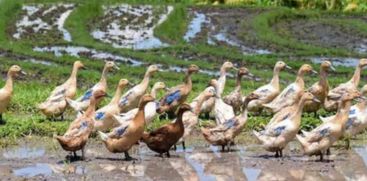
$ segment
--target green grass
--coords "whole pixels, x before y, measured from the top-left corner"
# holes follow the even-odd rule
[[[280,51],[269,55],[244,55],[235,48],[223,46],[210,46],[206,44],[194,43],[187,43],[182,38],[186,31],[189,21],[188,8],[193,7],[193,2],[188,0],[181,3],[171,0],[164,1],[175,8],[166,21],[156,28],[154,34],[164,41],[170,43],[170,47],[151,50],[138,51],[114,48],[107,44],[94,39],[90,35],[91,29],[103,14],[102,6],[126,2],[134,4],[144,3],[157,5],[157,1],[141,0],[131,0],[127,1],[113,0],[104,1],[94,0],[85,1],[77,0],[71,0],[67,2],[76,3],[77,7],[66,21],[65,27],[72,35],[73,41],[69,43],[55,38],[47,34],[41,41],[15,40],[9,36],[7,29],[18,19],[22,3],[54,3],[58,0],[15,1],[5,0],[0,2],[0,50],[8,50],[14,55],[20,55],[52,62],[54,65],[50,66],[35,64],[19,60],[13,57],[0,58],[0,69],[4,76],[6,71],[12,64],[19,64],[30,75],[15,81],[14,96],[8,112],[3,115],[8,123],[0,128],[0,145],[9,144],[8,140],[12,140],[18,137],[33,134],[43,136],[51,136],[55,133],[62,134],[75,114],[68,110],[67,122],[50,122],[36,109],[36,105],[44,100],[55,86],[66,80],[70,73],[72,64],[76,59],[80,59],[89,70],[80,72],[78,76],[78,95],[82,95],[82,93],[99,80],[104,61],[92,60],[83,57],[77,58],[70,56],[56,57],[52,54],[31,51],[34,46],[61,45],[85,46],[94,49],[137,59],[149,64],[158,63],[167,65],[186,66],[193,63],[204,69],[218,70],[222,62],[229,60],[235,62],[240,66],[246,66],[254,74],[263,79],[257,82],[246,80],[242,83],[243,90],[246,94],[264,84],[271,78],[273,65],[280,59],[286,62],[295,70],[281,72],[281,79],[291,83],[294,79],[297,69],[304,63],[311,63],[301,59],[297,60],[299,56],[345,56],[350,55],[361,56],[344,49],[335,49],[305,44],[297,41],[291,37],[280,36],[278,32],[274,32],[272,26],[276,23],[287,19],[306,18],[317,21],[324,21],[322,17],[326,16],[331,23],[340,26],[352,27],[365,34],[367,25],[359,20],[339,20],[338,17],[350,15],[333,12],[297,11],[285,8],[272,8],[255,17],[252,22],[239,22],[245,26],[249,26],[256,31],[256,39],[268,45],[274,46]],[[146,67],[131,67],[125,64],[120,64],[121,70],[109,74],[108,85],[108,93],[113,95],[117,82],[122,78],[126,78],[137,84],[143,77]],[[164,81],[170,88],[180,83],[184,76],[182,73],[166,72],[158,72],[151,81],[151,85],[157,81]],[[338,67],[337,73],[333,73],[329,79],[330,84],[334,86],[349,79],[353,73],[353,68]],[[209,80],[214,77],[198,74],[193,77],[194,86],[189,101],[205,88]],[[251,116],[245,129],[261,129],[271,117],[267,116]],[[303,115],[302,128],[309,129],[320,123],[311,115]],[[147,129],[153,130],[170,120],[155,120]],[[234,79],[228,78],[227,85],[223,95],[228,94],[233,88],[235,84]],[[318,76],[306,76],[306,83],[308,87],[318,80]],[[191,60],[183,60],[179,55],[188,54],[195,58]],[[202,126],[211,124],[212,120],[203,120]],[[217,8],[231,8],[235,6],[220,6]],[[0,88],[5,83],[0,80]],[[351,14],[356,17],[364,14]],[[312,66],[318,70],[318,65]],[[241,8],[250,8],[245,5]],[[321,110],[322,115],[327,114]],[[239,36],[247,36],[245,33]],[[110,101],[105,99],[104,103]],[[282,84],[283,88],[287,84]]]

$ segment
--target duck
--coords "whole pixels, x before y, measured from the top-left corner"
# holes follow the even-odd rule
[[[218,94],[222,95],[223,92],[225,87],[226,81],[227,72],[231,69],[237,70],[237,69],[232,62],[228,61],[227,61],[223,63],[220,69],[220,75],[218,79],[218,84],[219,84],[217,92],[218,92]],[[210,98],[204,102],[201,108],[201,113],[210,113],[214,109],[215,99],[216,98]],[[199,98],[199,97],[194,98],[194,100],[200,99]]]
[[[157,113],[161,114],[164,112],[171,112],[175,111],[178,106],[184,102],[185,102],[192,89],[192,82],[191,77],[193,73],[197,73],[199,71],[199,67],[193,64],[188,67],[184,81],[184,83],[176,86],[170,89],[166,95],[160,100],[159,107],[157,110]]]
[[[248,119],[248,115],[247,106],[250,101],[258,98],[258,96],[254,94],[249,94],[246,98],[243,104],[242,113],[237,116],[232,118],[221,124],[220,124],[213,128],[201,128],[201,131],[206,141],[213,145],[222,146],[222,151],[225,151],[225,147],[227,147],[227,151],[230,151],[231,147],[231,144],[235,142],[234,141],[235,137],[238,136],[244,127]]]
[[[291,69],[293,69],[292,68],[282,61],[278,61],[275,65],[273,71],[273,76],[270,82],[269,83],[258,88],[254,91],[250,93],[255,94],[259,96],[259,99],[254,100],[249,102],[248,109],[249,112],[260,114],[264,108],[263,105],[268,103],[272,101],[273,99],[279,95],[280,91],[279,77],[280,71],[284,69],[284,68]],[[245,97],[242,98],[245,99]]]
[[[6,111],[8,106],[11,101],[13,94],[13,83],[14,79],[20,75],[26,75],[26,74],[19,65],[12,65],[9,69],[7,73],[7,79],[5,84],[3,88],[0,89],[0,124],[5,124],[5,121],[3,117],[3,113]]]
[[[254,77],[254,75],[249,72],[246,67],[242,67],[238,69],[238,71],[236,81],[236,85],[235,89],[226,96],[223,99],[224,102],[229,105],[233,107],[234,112],[237,113],[241,111],[240,109],[241,109],[243,103],[241,87],[241,80],[243,76],[247,75],[250,77]]]
[[[79,69],[83,69],[85,68],[84,64],[80,61],[75,61],[73,65],[73,68],[70,77],[62,84],[58,86],[54,89],[46,100],[38,105],[38,109],[46,116],[49,118],[55,119],[55,117],[57,117],[61,116],[61,120],[65,119],[64,118],[63,114],[66,110],[67,106],[66,98],[71,99],[75,97],[77,89],[77,77],[78,71]]]
[[[326,60],[321,63],[319,77],[320,75],[319,81],[313,84],[308,90],[308,92],[310,92],[321,102],[308,101],[305,103],[304,108],[304,112],[312,113],[312,111],[315,115],[316,118],[317,114],[317,111],[322,107],[323,107],[326,97],[329,91],[329,86],[327,78],[329,70],[335,71],[335,69],[331,63],[331,62]]]
[[[359,63],[358,64],[355,69],[355,71],[351,79],[347,82],[341,84],[334,88],[335,89],[330,90],[326,98],[324,105],[325,110],[330,111],[328,112],[335,111],[338,109],[338,103],[337,99],[334,98],[337,97],[341,98],[342,95],[346,92],[356,91],[358,87],[362,70],[366,65],[367,67],[367,59],[360,59]]]
[[[183,119],[182,117],[184,128],[184,133],[180,140],[175,144],[179,144],[181,143],[184,150],[186,149],[185,144],[185,140],[192,132],[194,128],[197,124],[199,120],[199,116],[201,111],[201,107],[204,102],[215,95],[216,93],[214,87],[210,86],[209,85],[203,92],[199,94],[198,99],[194,100],[190,103],[191,110],[189,110],[183,113]]]
[[[106,130],[119,125],[115,120],[115,119],[112,117],[120,112],[119,103],[119,101],[121,97],[122,91],[129,83],[130,82],[126,79],[120,79],[120,80],[116,89],[115,94],[110,103],[103,107],[97,110],[95,116],[95,123],[94,127],[96,131],[97,130],[106,131]]]
[[[130,110],[138,107],[139,101],[144,94],[146,94],[147,89],[149,86],[150,80],[151,78],[154,74],[155,73],[159,71],[159,67],[156,65],[150,65],[147,69],[143,79],[140,83],[133,87],[124,94],[119,101],[120,113],[124,113],[130,111]]]
[[[216,123],[218,125],[222,124],[236,116],[234,112],[233,107],[225,103],[221,97],[221,94],[220,94],[216,91],[219,90],[219,85],[217,80],[216,79],[212,79],[209,83],[210,86],[214,87],[216,93],[215,98],[215,103],[213,111]]]
[[[159,104],[156,100],[157,95],[158,91],[167,89],[166,88],[166,86],[164,82],[156,82],[153,86],[153,87],[150,94],[155,100],[155,101],[149,102],[145,107],[145,121],[146,125],[148,125],[156,118],[157,114],[156,109],[158,108]],[[125,113],[121,113],[118,115],[114,115],[113,118],[121,125],[126,124],[133,119],[138,112],[138,110],[140,109],[136,108]]]
[[[181,106],[179,107],[176,121],[166,124],[161,127],[150,132],[144,132],[141,141],[145,143],[148,147],[150,149],[155,152],[159,153],[162,158],[164,152],[165,153],[166,153],[168,158],[170,155],[169,151],[172,146],[176,144],[183,135],[184,133],[183,114],[187,111],[191,110],[191,109],[190,105],[186,104],[181,104]]]
[[[81,149],[82,155],[81,159],[84,160],[85,158],[85,146],[94,128],[95,116],[95,111],[97,104],[101,99],[107,95],[103,90],[97,90],[93,92],[93,93],[90,99],[90,103],[86,111],[80,116],[75,119],[70,125],[67,131],[61,136],[54,136],[64,150],[67,151],[73,152],[75,159],[77,156],[76,152]]]
[[[278,116],[278,120],[270,126],[267,126],[265,130],[261,132],[253,131],[253,133],[257,139],[261,142],[265,150],[272,152],[276,152],[275,157],[283,157],[283,150],[289,142],[293,140],[297,134],[300,128],[301,122],[302,113],[304,106],[306,102],[312,100],[316,102],[321,102],[310,92],[305,92],[302,96],[297,105],[293,105],[289,110],[288,108],[288,115],[281,117]]]
[[[290,106],[294,104],[296,100],[298,100],[301,96],[303,94],[305,85],[304,80],[304,75],[307,73],[311,72],[315,74],[317,74],[317,72],[313,70],[311,66],[309,64],[305,64],[303,65],[302,65],[298,72],[295,82],[287,86],[274,100],[269,103],[263,105],[269,110],[269,111],[275,113],[286,107]]]
[[[346,127],[346,124],[348,120],[350,109],[352,105],[352,100],[360,98],[361,94],[357,91],[347,92],[343,94],[341,100],[339,97],[339,103],[338,110],[335,116],[330,121],[324,122],[313,130],[309,132],[303,131],[302,132],[304,136],[296,135],[297,140],[301,143],[305,155],[320,155],[320,161],[323,161],[323,156],[325,153],[330,153],[329,148],[337,141],[341,138]]]
[[[113,153],[124,153],[125,157],[125,160],[129,161],[130,160],[135,160],[129,154],[128,152],[131,148],[134,145],[140,140],[143,134],[145,125],[145,106],[150,102],[154,101],[153,97],[149,95],[144,95],[141,99],[139,105],[139,112],[135,115],[134,119],[127,124],[121,125],[118,127],[114,128],[111,132],[107,134],[103,132],[98,131],[99,136],[109,152]]]
[[[98,83],[93,86],[93,87],[89,89],[80,97],[76,100],[72,100],[72,99],[66,97],[66,102],[67,100],[68,105],[76,111],[82,111],[86,109],[89,105],[90,103],[90,99],[95,91],[97,90],[101,90],[105,92],[107,92],[107,76],[108,72],[112,71],[112,69],[114,69],[119,70],[120,68],[112,61],[105,61],[105,65],[103,70],[102,75]],[[99,101],[97,104],[98,105]]]

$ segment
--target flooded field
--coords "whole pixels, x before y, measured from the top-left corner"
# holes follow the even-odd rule
[[[66,157],[68,153],[64,152],[57,143],[48,138],[26,138],[21,140],[19,146],[11,146],[0,151],[0,173],[3,179],[18,179],[23,178],[30,179],[65,180],[85,179],[89,180],[125,178],[123,180],[186,180],[190,181],[201,180],[247,180],[251,181],[260,180],[350,180],[367,178],[367,146],[361,146],[355,147],[351,150],[339,149],[332,149],[332,154],[326,162],[317,162],[315,157],[304,157],[300,152],[298,143],[292,142],[285,152],[285,158],[276,158],[264,151],[254,143],[243,143],[234,146],[232,152],[220,152],[218,148],[203,144],[200,135],[200,139],[190,143],[186,150],[182,150],[180,145],[176,151],[171,151],[172,158],[161,158],[151,151],[142,143],[134,147],[131,151],[133,157],[137,158],[137,161],[123,161],[123,154],[110,154],[99,140],[92,139],[86,149],[87,161],[78,160],[70,162]]]

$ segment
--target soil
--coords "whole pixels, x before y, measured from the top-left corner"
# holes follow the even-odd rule
[[[115,180],[119,179],[130,180],[252,180],[338,180],[346,180],[367,177],[367,149],[364,145],[356,147],[351,150],[337,149],[332,149],[332,155],[323,162],[318,162],[316,158],[303,156],[297,142],[291,142],[285,151],[283,158],[275,158],[272,153],[265,152],[261,147],[248,140],[238,142],[230,152],[220,152],[218,147],[208,146],[199,134],[190,138],[186,144],[188,148],[184,151],[180,145],[176,151],[171,150],[171,158],[159,157],[142,143],[133,147],[129,154],[138,160],[125,162],[123,154],[113,154],[108,152],[101,141],[93,138],[89,142],[86,149],[87,161],[77,160],[72,161],[65,157],[69,154],[62,150],[58,143],[49,138],[27,137],[19,140],[19,145],[5,148],[0,151],[0,176],[6,180],[19,180],[23,179],[38,180]]]

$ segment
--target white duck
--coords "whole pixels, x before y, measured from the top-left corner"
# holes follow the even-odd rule
[[[317,74],[317,72],[313,70],[311,66],[307,64],[303,64],[305,65],[302,65],[298,72],[295,82],[286,87],[273,101],[267,104],[263,105],[271,111],[271,112],[275,112],[275,113],[288,106],[290,106],[294,104],[299,98],[303,94],[305,85],[304,81],[304,77],[305,73],[312,72],[316,74]]]
[[[233,119],[235,116],[235,114],[232,106],[229,105],[224,102],[221,97],[221,94],[220,94],[216,91],[219,90],[219,85],[217,80],[216,79],[212,79],[210,82],[210,86],[212,86],[214,87],[216,92],[214,108],[213,112],[214,112],[216,123],[218,125],[222,124],[228,120]]]
[[[157,65],[150,65],[147,70],[142,81],[138,84],[126,92],[121,98],[119,102],[120,110],[121,113],[124,113],[138,107],[139,101],[141,98],[146,92],[146,89],[147,91],[149,85],[150,79],[153,75],[155,72],[159,71],[159,69]]]
[[[73,99],[66,98],[66,100],[71,107],[76,111],[82,111],[86,109],[89,105],[90,103],[90,99],[94,93],[95,92],[98,90],[100,90],[104,92],[107,92],[107,73],[113,69],[119,70],[119,67],[112,61],[105,61],[105,64],[100,81],[96,84],[90,89],[86,91],[83,95],[76,100],[71,100]],[[100,102],[97,102],[97,106],[99,103]]]

